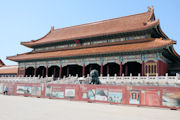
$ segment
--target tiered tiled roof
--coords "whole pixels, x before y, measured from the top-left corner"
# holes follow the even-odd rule
[[[158,39],[152,39],[148,41],[144,42],[128,44],[117,45],[109,46],[105,46],[89,48],[79,49],[72,50],[58,51],[51,52],[37,53],[23,54],[15,56],[9,57],[7,58],[10,60],[17,61],[28,60],[32,60],[53,58],[57,58],[70,57],[76,56],[93,55],[103,54],[114,53],[131,52],[139,51],[150,50],[158,48],[162,48],[167,46],[170,45],[174,44],[174,41],[170,40],[164,40],[160,38],[156,38]]]
[[[54,43],[63,41],[81,39],[90,37],[94,37],[113,34],[145,30],[153,27],[157,25],[157,27],[156,28],[160,27],[159,24],[159,20],[155,20],[154,12],[153,8],[148,8],[147,12],[134,15],[127,16],[113,19],[96,22],[69,27],[54,30],[54,28],[51,28],[51,31],[45,36],[37,40],[35,40],[28,42],[24,42],[20,43],[22,44],[29,47],[33,47],[37,45],[40,46],[44,44]],[[150,50],[158,48],[162,48],[171,45],[175,43],[174,41],[168,39],[168,37],[162,32],[160,28],[159,28],[159,32],[163,35],[165,39],[157,38],[147,38],[148,40],[141,41],[139,40],[132,40],[133,42],[130,40],[124,41],[120,44],[113,43],[109,43],[105,45],[89,45],[88,47],[84,46],[79,46],[75,48],[56,49],[56,51],[46,51],[36,52],[38,51],[26,53],[15,56],[7,57],[7,59],[15,61],[21,61],[45,59],[57,58],[74,57],[90,55],[98,55],[115,53],[130,52],[141,51]],[[139,41],[141,42],[136,42]]]
[[[85,24],[70,27],[62,28],[54,30],[54,28],[51,28],[51,31],[45,36],[37,40],[33,40],[29,42],[24,42],[20,43],[26,46],[31,47],[32,47],[36,45],[40,45],[45,44],[58,42],[70,40],[80,39],[84,38],[101,36],[106,35],[120,33],[128,32],[139,31],[152,27],[159,24],[159,21],[154,19],[153,20],[154,15],[154,11],[153,8],[149,8],[147,12],[133,15],[112,19],[96,22]]]

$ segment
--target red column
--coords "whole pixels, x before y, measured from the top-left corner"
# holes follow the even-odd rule
[[[142,68],[141,75],[144,76],[144,61],[142,61]]]
[[[103,75],[103,63],[101,63],[101,69],[100,74]]]
[[[160,66],[160,60],[158,60],[157,65],[157,72],[160,77],[161,74],[160,69],[161,71]]]
[[[45,74],[44,69],[43,67],[42,73],[42,77],[44,77],[44,72]]]
[[[19,77],[19,66],[18,68],[17,77]]]
[[[26,67],[24,70],[24,77],[26,77]]]
[[[59,73],[59,77],[61,80],[62,72],[62,64],[60,67]]]
[[[120,62],[120,76],[122,76],[123,68],[122,62]]]
[[[85,64],[83,64],[82,76],[85,77]]]
[[[89,70],[89,74],[90,74],[92,67],[90,64]]]
[[[127,77],[128,73],[128,66],[126,64],[125,69],[125,74]]]
[[[67,78],[69,75],[69,66],[67,66]]]
[[[46,75],[48,78],[48,65],[46,68]]]
[[[34,72],[35,77],[36,75],[37,67],[36,69],[35,67]]]
[[[55,78],[56,72],[56,68],[54,66],[54,71],[53,75]]]
[[[109,65],[107,63],[107,76],[109,73]]]

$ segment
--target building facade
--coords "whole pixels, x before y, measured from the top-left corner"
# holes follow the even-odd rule
[[[167,68],[173,64],[180,64],[180,57],[174,50],[173,46],[177,42],[168,38],[162,30],[161,31],[159,20],[155,20],[154,9],[148,7],[148,11],[143,13],[128,16],[112,19],[101,21],[64,28],[56,29],[52,26],[51,29],[45,36],[37,40],[33,40],[28,42],[21,42],[21,44],[25,46],[33,49],[32,51],[27,53],[21,54],[14,56],[7,57],[7,59],[18,62],[18,75],[27,76],[50,76],[54,75],[56,77],[62,78],[63,76],[76,75],[80,77],[89,74],[92,69],[98,70],[100,75],[107,76],[108,74],[113,77],[115,73],[118,77],[123,75],[128,76],[131,74],[135,76],[139,74],[143,76],[148,74],[154,76],[157,72],[159,76],[172,71]]]
[[[16,65],[5,65],[1,59],[0,60],[0,77],[16,77],[18,72],[18,66]]]

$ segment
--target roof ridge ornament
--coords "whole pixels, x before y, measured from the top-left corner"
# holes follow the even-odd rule
[[[154,11],[154,7],[153,6],[151,7],[148,6],[147,8],[148,10],[149,15],[150,14],[147,22],[151,21],[150,22],[157,20],[155,18]]]
[[[172,40],[173,45],[174,44],[176,44],[178,43],[174,40]]]
[[[150,7],[150,6],[147,7],[148,11],[149,12],[153,12],[154,10],[154,6]]]
[[[4,66],[5,65],[3,61],[0,59],[0,67]]]
[[[50,32],[51,30],[51,32],[54,31],[54,26],[51,26]]]

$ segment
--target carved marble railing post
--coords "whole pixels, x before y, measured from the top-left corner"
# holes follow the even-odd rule
[[[159,77],[158,78],[158,73],[156,73],[156,81],[160,80],[158,79]]]
[[[141,76],[139,72],[138,74],[138,81],[140,81],[140,76]]]
[[[132,83],[132,73],[130,73],[130,80]]]
[[[179,75],[180,74],[176,73],[175,81],[178,81],[179,77]]]
[[[117,81],[117,74],[114,74],[114,81]]]
[[[107,81],[111,80],[109,78],[109,74],[107,74]]]
[[[122,75],[122,81],[124,81],[124,72]]]
[[[168,81],[168,73],[166,73],[166,81]]]
[[[150,81],[149,80],[149,73],[147,73],[146,80],[149,84]]]

